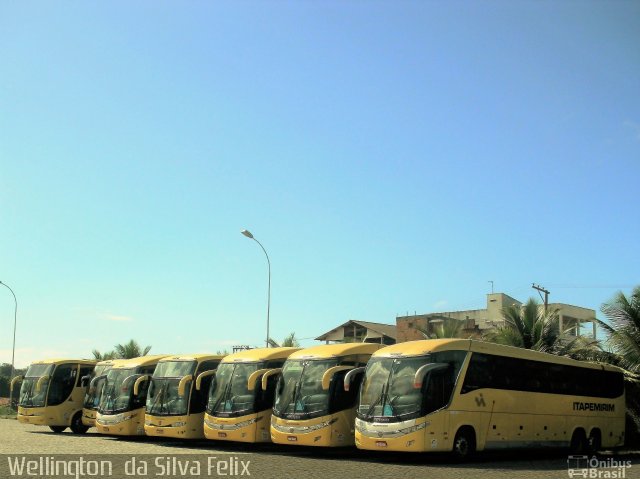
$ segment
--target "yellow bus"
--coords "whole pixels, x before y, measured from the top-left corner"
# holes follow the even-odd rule
[[[204,434],[207,439],[246,442],[270,442],[270,422],[276,383],[286,358],[301,348],[285,347],[277,348],[260,348],[242,351],[226,356],[221,363],[209,390],[207,407],[204,419]]]
[[[145,356],[129,359],[115,361],[107,375],[101,394],[96,417],[95,427],[99,433],[114,435],[144,435],[145,405],[150,379],[159,361],[167,355],[157,355],[155,356]]]
[[[373,353],[384,345],[367,343],[343,343],[317,346],[301,350],[291,355],[285,362],[277,385],[270,430],[273,443],[323,447],[349,446],[354,444],[354,423],[358,389],[363,375],[364,367]],[[349,385],[346,389],[343,384]]]
[[[471,340],[455,339],[439,339],[407,342],[386,347],[376,352],[368,363],[359,398],[356,422],[356,445],[359,449],[402,451],[451,451],[459,460],[486,449],[526,447],[570,447],[574,453],[584,453],[623,445],[625,433],[625,399],[623,375],[616,367],[583,362],[530,350]]]
[[[146,435],[191,439],[200,439],[204,437],[203,428],[204,414],[209,386],[223,355],[196,354],[173,356],[162,359],[158,364],[152,377],[147,396],[144,428]]]
[[[90,374],[97,361],[69,359],[51,359],[34,362],[30,365],[24,377],[17,377],[12,380],[11,387],[22,381],[19,398],[17,420],[22,423],[49,426],[51,430],[57,433],[62,432],[68,427],[76,434],[85,433],[89,428],[82,423],[82,410],[85,391],[81,378]]]
[[[106,379],[106,374],[111,368],[115,360],[104,360],[98,362],[92,372],[88,375],[81,378],[85,383],[86,391],[84,399],[82,414],[82,423],[89,428],[95,426],[96,412],[98,408],[102,388]]]

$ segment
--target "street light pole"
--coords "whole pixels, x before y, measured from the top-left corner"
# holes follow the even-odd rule
[[[266,337],[266,347],[268,348],[270,345],[270,337],[269,333],[270,319],[270,293],[271,273],[271,269],[270,260],[268,255],[265,249],[261,243],[254,237],[250,231],[245,229],[241,231],[243,235],[255,241],[262,249],[266,257],[268,264],[268,293],[267,314]]]
[[[0,285],[2,285],[9,289],[12,294],[14,298],[15,305],[14,314],[14,325],[13,338],[12,355],[11,368],[10,381],[13,380],[14,373],[15,369],[14,367],[15,351],[16,328],[17,322],[17,313],[18,305],[17,300],[15,294],[11,288],[6,284],[0,281]]]

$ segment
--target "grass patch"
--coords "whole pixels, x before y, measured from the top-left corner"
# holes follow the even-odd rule
[[[0,418],[16,418],[17,414],[16,411],[12,410],[8,405],[4,405],[0,406]]]

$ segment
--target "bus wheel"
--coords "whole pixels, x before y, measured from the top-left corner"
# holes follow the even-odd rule
[[[49,426],[50,429],[55,433],[59,433],[63,432],[66,428],[66,426]]]
[[[589,445],[587,440],[586,435],[583,429],[579,428],[574,431],[571,441],[570,446],[570,452],[574,454],[582,454],[586,453]]]
[[[588,449],[589,453],[595,453],[601,449],[601,434],[599,429],[593,429],[590,434],[588,440]]]
[[[454,440],[452,453],[457,460],[461,461],[469,459],[475,452],[476,447],[475,432],[472,427],[462,427],[457,433]]]
[[[82,434],[86,433],[89,428],[82,423],[82,412],[79,412],[74,415],[70,427],[71,431],[75,434]]]

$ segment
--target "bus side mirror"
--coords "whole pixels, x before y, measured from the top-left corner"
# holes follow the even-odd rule
[[[413,387],[416,389],[420,389],[422,386],[425,378],[427,374],[433,371],[442,370],[447,368],[450,366],[446,363],[430,363],[422,366],[416,371],[414,378],[414,383]]]
[[[350,389],[351,383],[358,373],[365,371],[365,367],[359,367],[354,369],[353,369],[346,373],[343,382],[343,387],[345,392],[348,392]]]
[[[105,375],[100,375],[102,376],[97,376],[91,379],[89,386],[90,388],[94,388],[96,387],[96,383],[101,380],[106,379],[107,376]]]
[[[274,375],[276,375],[281,374],[282,370],[282,368],[274,368],[265,373],[262,377],[261,387],[263,391],[266,391],[267,389],[268,382],[268,378]]]
[[[258,377],[265,373],[269,371],[269,369],[259,369],[250,374],[247,380],[247,388],[249,391],[253,391],[255,389],[257,380],[258,380]]]
[[[150,379],[150,375],[141,375],[141,376],[137,378],[133,386],[133,394],[137,396],[139,393],[141,383]],[[126,381],[126,378],[124,383],[123,381],[123,388]]]
[[[201,383],[203,378],[213,375],[215,375],[217,371],[217,369],[212,369],[214,370],[209,370],[203,372],[197,376],[196,381],[195,387],[198,392],[201,388]]]
[[[21,382],[23,381],[24,377],[25,376],[16,376],[11,380],[10,385],[10,396],[13,397],[13,390],[15,386],[16,383]]]
[[[49,380],[50,378],[50,376],[46,375],[48,376],[41,376],[38,380],[35,387],[35,392],[38,393],[40,392],[42,385],[44,382]]]
[[[329,390],[330,382],[334,374],[340,371],[344,371],[354,369],[354,366],[335,366],[330,368],[325,371],[322,377],[322,390]]]
[[[178,396],[183,397],[185,396],[187,382],[192,381],[193,379],[193,375],[185,375],[180,381],[178,387]]]
[[[89,385],[91,380],[91,376],[90,375],[86,375],[80,378],[80,385],[85,388]]]

